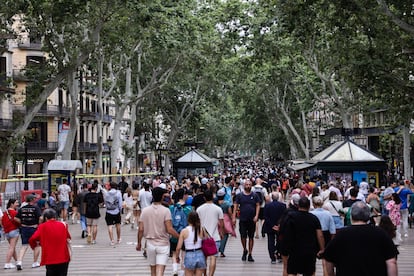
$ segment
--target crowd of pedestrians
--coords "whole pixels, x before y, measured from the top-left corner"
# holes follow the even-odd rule
[[[370,269],[367,264],[351,256],[370,254],[373,263],[377,264],[376,269],[366,275],[397,275],[396,259],[398,254],[398,246],[408,237],[409,207],[414,205],[412,187],[410,181],[394,182],[388,187],[377,187],[370,185],[363,179],[360,183],[337,179],[328,183],[318,178],[301,177],[283,168],[261,167],[251,163],[241,165],[234,170],[226,170],[220,174],[190,175],[180,179],[158,175],[136,178],[129,184],[124,176],[119,183],[114,182],[104,183],[98,180],[84,181],[79,185],[79,190],[63,181],[55,193],[51,194],[44,205],[38,206],[39,199],[32,195],[26,196],[24,206],[14,199],[10,200],[1,218],[9,245],[4,269],[23,269],[22,259],[30,245],[33,250],[33,269],[43,264],[48,266],[48,270],[67,271],[69,262],[65,251],[57,266],[47,263],[48,244],[42,245],[42,260],[39,264],[40,247],[36,241],[41,237],[40,229],[47,229],[43,221],[56,228],[59,221],[80,224],[80,236],[91,246],[96,245],[101,208],[105,208],[105,222],[107,226],[109,247],[121,243],[121,225],[128,225],[137,231],[137,249],[147,258],[151,275],[163,275],[166,267],[170,262],[174,276],[183,272],[187,275],[214,275],[217,268],[217,258],[226,258],[225,248],[230,236],[240,239],[241,253],[239,257],[242,262],[255,263],[254,252],[261,250],[268,252],[270,264],[283,264],[283,275],[313,275],[316,270],[316,259],[321,258],[323,275],[350,275],[348,263],[363,271]],[[205,257],[202,251],[202,240],[207,236],[213,237],[216,243],[217,254]],[[267,237],[267,248],[254,248],[255,239]],[[19,234],[23,243],[20,252],[15,252]],[[67,241],[71,235],[59,228]]]

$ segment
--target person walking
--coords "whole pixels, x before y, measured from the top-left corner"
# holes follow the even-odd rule
[[[281,260],[280,252],[276,252],[277,235],[279,228],[279,222],[286,209],[286,204],[279,202],[280,193],[276,192],[272,192],[271,197],[272,201],[267,203],[264,208],[264,223],[263,225],[264,231],[267,235],[268,245],[268,251],[270,259],[272,264],[276,264],[277,255]]]
[[[331,214],[334,221],[336,230],[343,228],[344,226],[342,215],[344,215],[344,211],[342,207],[342,202],[338,201],[337,194],[333,191],[332,190],[329,194],[328,200],[325,201],[322,207],[322,208],[326,210]]]
[[[143,187],[144,188],[139,191],[138,200],[141,211],[142,210],[147,207],[150,206],[153,199],[153,197],[152,193],[150,189],[150,184],[149,184],[145,182]]]
[[[401,229],[401,212],[400,214],[401,201],[399,196],[397,193],[393,193],[390,201],[387,203],[386,208],[388,210],[390,219],[396,228],[396,236],[394,242],[398,245],[402,242]]]
[[[217,251],[220,246],[220,241],[222,240],[224,231],[223,216],[223,212],[220,207],[213,203],[213,192],[209,189],[204,192],[204,195],[206,202],[197,208],[197,212],[200,218],[201,225],[207,232],[216,242]],[[207,257],[207,260],[209,260],[208,271],[208,276],[213,276],[215,272],[216,268],[216,257],[219,255],[218,254]]]
[[[192,205],[186,205],[184,198],[185,196],[185,189],[179,188],[173,195],[174,203],[169,206],[170,212],[171,210],[172,222],[173,227],[179,234],[188,224],[188,216],[192,209]],[[176,261],[176,250],[178,239],[171,237],[170,240],[170,253],[172,256],[172,265],[173,275],[178,275],[178,264]]]
[[[137,236],[137,241],[136,250],[140,251],[142,247],[142,238],[145,237],[147,245],[147,259],[150,266],[151,276],[158,276],[163,275],[168,261],[170,249],[170,244],[169,240],[171,235],[176,238],[179,238],[179,234],[173,229],[170,210],[162,205],[162,202],[164,195],[167,191],[159,187],[152,189],[153,201],[151,205],[142,209],[141,215],[139,221],[139,228]]]
[[[243,248],[242,261],[246,261],[246,259],[250,262],[254,262],[252,255],[253,248],[254,244],[254,238],[256,222],[258,221],[260,206],[260,200],[258,196],[252,191],[252,184],[251,180],[247,179],[244,182],[244,187],[243,191],[238,194],[235,199],[234,206],[233,219],[233,225],[237,224],[236,223],[236,214],[238,209],[240,211],[239,218],[239,231]],[[249,238],[249,243],[247,249],[247,238]]]
[[[207,265],[206,263],[206,259],[201,249],[202,245],[203,233],[199,217],[197,211],[191,211],[188,216],[188,226],[181,231],[178,241],[175,254],[177,263],[181,262],[180,261],[180,250],[182,250],[184,245],[185,251],[184,263],[185,271],[185,275],[188,276],[193,275],[197,276],[201,276],[206,269]]]
[[[134,202],[132,193],[132,189],[129,187],[128,186],[123,195],[123,200],[122,207],[123,205],[124,214],[126,213],[124,220],[124,224],[128,224],[133,223],[134,218],[133,215],[133,208]]]
[[[286,233],[284,239],[284,243],[286,243],[288,256],[287,265],[287,271],[288,275],[294,275],[301,274],[305,276],[309,276],[314,274],[316,270],[316,258],[322,257],[325,245],[324,239],[320,223],[317,217],[309,212],[310,202],[307,197],[300,197],[298,205],[298,212],[291,213],[290,221],[287,225]]]
[[[89,191],[88,190],[87,183],[83,183],[81,187],[81,190],[79,194],[78,192],[77,198],[80,217],[81,235],[81,237],[82,239],[86,237],[88,232],[87,231],[87,225],[85,213],[85,204],[84,200],[85,196]]]
[[[7,204],[6,209],[1,219],[1,224],[3,228],[4,233],[9,245],[6,256],[6,261],[3,269],[13,269],[17,267],[11,263],[12,256],[17,263],[17,259],[18,260],[16,251],[16,247],[18,240],[20,231],[19,230],[19,226],[14,218],[17,214],[17,209],[19,205],[19,201],[16,199],[9,199]]]
[[[336,235],[328,244],[323,254],[327,270],[329,276],[367,275],[378,276],[398,276],[397,256],[398,251],[391,238],[383,229],[367,224],[370,219],[370,209],[363,201],[358,201],[353,204],[351,208],[351,213],[352,225],[342,229]]]
[[[67,179],[63,179],[61,185],[59,185],[57,190],[58,192],[58,197],[60,206],[60,210],[61,212],[60,217],[62,221],[66,221],[68,216],[68,211],[71,200],[71,188],[67,183]]]
[[[323,204],[323,200],[321,196],[317,196],[312,199],[313,201],[314,210],[310,211],[311,214],[315,215],[318,219],[321,225],[321,229],[323,234],[325,247],[331,239],[335,236],[336,232],[336,228],[335,223],[333,217],[330,212],[322,208]],[[323,270],[323,276],[327,276],[327,272],[326,267],[324,260],[322,260]]]
[[[400,181],[400,183],[399,187],[394,187],[394,192],[398,194],[400,198],[401,202],[400,212],[401,214],[401,233],[402,237],[407,238],[408,238],[408,197],[413,193],[410,189],[405,186],[405,184],[409,185],[409,180],[406,180],[406,182],[402,181]]]
[[[133,206],[132,208],[133,216],[131,224],[131,229],[134,229],[135,225],[135,223],[138,224],[138,222],[140,214],[140,207],[138,199],[139,197],[139,186],[138,182],[133,182],[132,185],[132,194]]]
[[[114,182],[110,182],[110,191],[104,191],[104,201],[106,208],[105,220],[108,228],[108,232],[110,240],[110,245],[114,247],[115,243],[113,231],[113,227],[115,226],[117,237],[117,244],[121,243],[121,219],[122,201],[122,197],[121,193],[117,188],[118,185]]]
[[[229,237],[231,235],[236,238],[236,234],[232,221],[232,205],[225,199],[226,195],[226,190],[227,189],[223,188],[217,191],[217,202],[223,212],[223,216],[224,230],[223,237],[220,242],[219,253],[220,251],[220,257],[225,257],[224,251]]]
[[[89,193],[85,194],[83,202],[84,202],[84,211],[86,219],[87,227],[87,244],[95,244],[98,230],[98,221],[100,217],[100,213],[99,206],[103,203],[103,199],[101,194],[97,192],[98,186],[98,182],[93,182]]]
[[[29,240],[30,245],[33,249],[40,243],[42,250],[40,266],[46,265],[46,276],[66,276],[68,273],[68,268],[70,260],[70,253],[68,245],[71,241],[71,236],[68,230],[68,224],[56,220],[57,216],[56,211],[52,209],[46,209],[43,214],[45,222],[39,225],[39,227]]]
[[[32,194],[26,195],[26,205],[22,206],[18,211],[14,219],[20,226],[20,231],[22,243],[22,246],[19,253],[18,258],[16,265],[17,270],[22,270],[22,261],[25,254],[29,246],[29,240],[36,230],[38,226],[42,221],[41,211],[35,202],[36,196]],[[33,248],[32,247],[34,255],[34,261],[31,268],[36,268],[40,266],[38,260],[40,253],[40,248],[41,247],[37,246]]]

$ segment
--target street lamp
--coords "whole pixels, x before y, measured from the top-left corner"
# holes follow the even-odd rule
[[[111,153],[112,143],[113,141],[110,135],[107,139],[107,144],[109,148],[109,180],[111,183],[112,179],[111,175],[112,173],[112,162]]]
[[[395,148],[395,141],[397,133],[394,130],[389,133],[390,134],[391,146],[391,180],[392,182],[396,180],[395,175],[395,168],[396,170],[395,161],[395,153],[396,155]]]
[[[27,181],[28,175],[28,145],[27,138],[25,138],[24,147],[24,166],[24,188],[22,189],[27,190],[29,189],[28,184],[28,179]]]

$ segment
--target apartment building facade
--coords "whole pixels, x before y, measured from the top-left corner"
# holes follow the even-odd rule
[[[10,165],[9,174],[24,174],[24,163],[27,162],[27,174],[33,174],[46,173],[48,161],[55,159],[60,146],[64,142],[65,134],[70,126],[70,101],[69,94],[62,88],[57,88],[48,98],[31,122],[27,130],[26,142],[18,146],[15,150],[13,161]],[[29,104],[26,99],[31,97],[29,85],[32,80],[26,74],[26,68],[41,68],[46,61],[46,56],[42,49],[41,39],[22,32],[19,38],[8,38],[6,47],[0,54],[0,91],[1,95],[0,114],[0,136],[7,137],[13,130],[13,120],[20,115],[24,116]],[[78,103],[79,125],[71,158],[81,160],[84,165],[84,172],[91,172],[95,163],[98,146],[97,128],[98,112],[96,91],[92,88],[93,79],[86,74],[79,72],[77,80],[80,88]],[[112,102],[106,102],[103,109],[104,111],[101,130],[103,146],[103,165],[102,172],[109,171],[109,147],[107,140],[111,135],[114,111]]]

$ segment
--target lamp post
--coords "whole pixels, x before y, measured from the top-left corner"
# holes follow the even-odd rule
[[[107,139],[107,144],[109,148],[109,180],[111,183],[112,179],[112,175],[111,177],[112,171],[112,159],[111,155],[112,143],[113,141],[110,135]]]
[[[395,140],[397,133],[394,131],[392,131],[391,133],[390,131],[391,149],[391,182],[392,182],[396,181],[395,176]]]
[[[27,181],[28,175],[28,144],[26,139],[25,138],[24,147],[24,152],[25,150],[24,159],[25,159],[24,162],[24,190],[28,190],[28,179]]]

